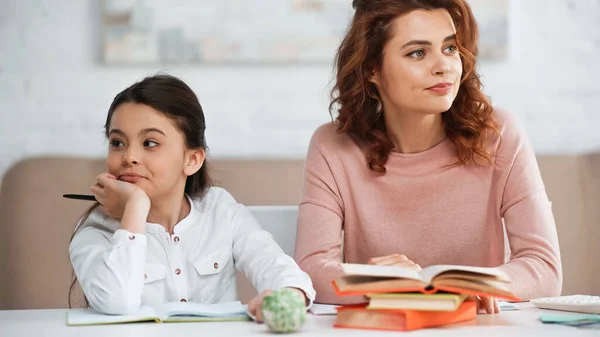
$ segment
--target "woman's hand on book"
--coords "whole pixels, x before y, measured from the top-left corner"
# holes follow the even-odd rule
[[[485,310],[487,314],[499,313],[500,311],[496,298],[492,297],[491,297],[470,296],[469,299],[478,301],[477,302],[478,313],[479,311]]]
[[[387,256],[375,257],[369,259],[368,264],[377,265],[383,265],[396,266],[408,268],[416,271],[420,271],[421,269],[420,265],[414,262],[409,259],[404,255],[400,254],[392,254]]]

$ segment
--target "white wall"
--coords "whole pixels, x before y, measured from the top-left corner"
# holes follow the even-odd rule
[[[0,0],[0,175],[16,161],[25,157],[43,154],[58,154],[102,156],[106,145],[102,136],[102,128],[107,108],[115,94],[145,75],[164,70],[181,77],[195,90],[205,111],[208,125],[207,137],[212,157],[247,157],[252,156],[303,157],[312,131],[319,125],[329,120],[327,109],[328,85],[331,75],[331,66],[191,67],[181,68],[109,67],[99,64],[98,2],[91,0]],[[511,38],[512,58],[507,62],[481,65],[486,94],[491,96],[495,104],[514,111],[525,125],[536,150],[540,153],[577,153],[600,149],[600,43],[600,0],[513,0],[511,12]]]

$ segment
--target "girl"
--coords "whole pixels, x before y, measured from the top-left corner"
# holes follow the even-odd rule
[[[206,162],[205,121],[202,109],[195,94],[184,82],[172,76],[159,75],[146,78],[118,94],[109,108],[105,129],[109,144],[106,173],[100,174],[91,190],[99,203],[79,223],[71,243],[69,253],[76,276],[91,307],[105,314],[124,314],[134,312],[142,305],[154,306],[171,301],[214,303],[236,300],[235,268],[244,273],[260,293],[247,307],[261,321],[261,303],[263,296],[273,290],[285,287],[292,288],[310,304],[315,295],[310,278],[300,270],[291,257],[285,255],[269,233],[262,230],[248,210],[223,189],[212,187]]]
[[[337,71],[330,109],[339,112],[334,123],[321,126],[314,134],[309,147],[305,168],[302,202],[300,208],[295,256],[300,266],[313,278],[319,302],[346,303],[364,301],[356,297],[337,297],[331,288],[331,280],[341,275],[341,246],[347,262],[405,266],[418,270],[423,266],[449,264],[498,267],[512,277],[512,291],[521,299],[560,295],[562,279],[560,255],[553,216],[532,148],[523,131],[509,114],[494,109],[482,92],[480,80],[475,70],[477,54],[478,28],[468,4],[463,0],[354,0],[353,5],[356,10],[350,28],[337,53],[336,64]],[[498,311],[495,299],[483,298],[479,304],[489,313]],[[509,261],[505,261],[503,220],[505,224],[511,253]]]

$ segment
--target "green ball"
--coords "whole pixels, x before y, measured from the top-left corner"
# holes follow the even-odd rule
[[[270,331],[278,333],[287,333],[296,331],[304,324],[306,317],[305,299],[292,289],[283,288],[264,297],[262,303],[262,310],[263,320],[268,327]]]

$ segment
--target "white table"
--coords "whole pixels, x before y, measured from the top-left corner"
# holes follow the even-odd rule
[[[67,327],[66,322],[66,309],[54,310],[16,310],[0,311],[0,337],[16,336],[91,337],[117,337],[121,336],[140,337],[192,336],[197,337],[220,336],[234,337],[253,336],[269,336],[266,326],[252,322],[171,323],[140,323],[96,326]],[[541,312],[560,313],[555,311],[545,311],[534,308],[528,303],[521,303],[521,311],[507,311],[493,315],[478,315],[476,321],[468,322],[440,328],[420,330],[409,332],[370,331],[332,328],[336,316],[315,316],[309,315],[306,323],[299,333],[294,336],[326,336],[330,337],[341,336],[347,337],[356,336],[467,336],[486,337],[499,336],[503,337],[524,336],[528,337],[545,336],[600,336],[600,330],[588,330],[565,326],[541,324],[538,319]]]

